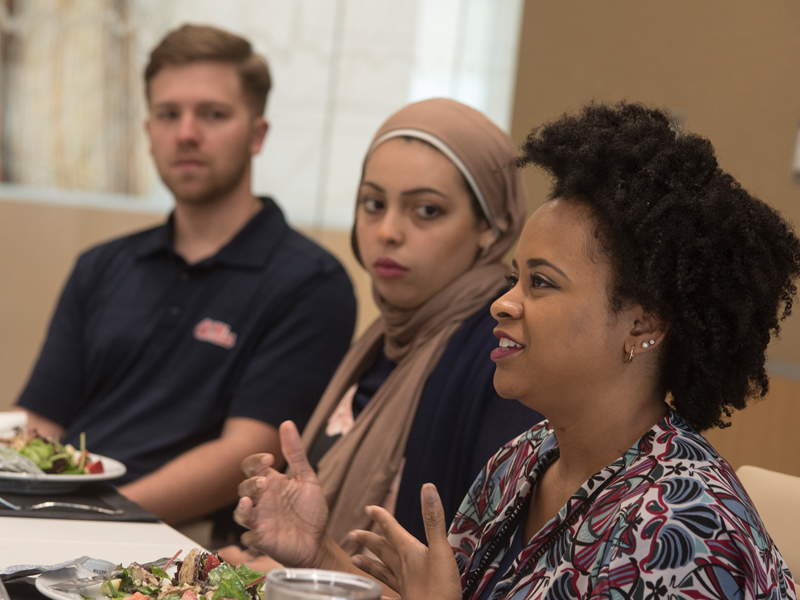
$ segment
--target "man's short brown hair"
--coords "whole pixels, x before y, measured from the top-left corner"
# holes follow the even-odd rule
[[[167,66],[184,65],[200,61],[216,61],[229,63],[237,68],[245,100],[255,115],[263,115],[266,106],[267,96],[271,86],[271,80],[267,63],[263,57],[253,52],[251,44],[243,38],[216,27],[186,24],[170,32],[152,51],[144,75],[148,104],[150,99],[150,85],[152,80],[160,70]]]

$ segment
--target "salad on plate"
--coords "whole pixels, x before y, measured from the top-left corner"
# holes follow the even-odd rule
[[[22,473],[56,475],[86,475],[101,474],[105,471],[101,460],[92,460],[86,448],[84,433],[80,437],[80,450],[69,444],[65,445],[41,435],[35,431],[28,431],[18,428],[11,437],[0,438],[0,471]]]
[[[235,567],[221,560],[217,554],[194,549],[189,552],[183,561],[175,561],[180,552],[162,568],[156,565],[148,566],[132,563],[118,575],[107,579],[101,585],[100,590],[106,597],[114,599],[147,600],[261,600],[265,574],[243,565]],[[174,560],[174,575],[170,575],[167,571]]]

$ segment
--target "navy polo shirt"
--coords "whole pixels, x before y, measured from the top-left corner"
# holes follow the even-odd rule
[[[350,343],[355,321],[355,299],[350,281],[340,264],[328,253],[288,226],[275,203],[267,197],[262,208],[229,244],[212,257],[190,266],[172,250],[172,218],[164,225],[95,247],[80,257],[62,293],[43,348],[30,379],[19,400],[19,405],[66,427],[65,441],[75,444],[84,431],[90,451],[122,460],[129,470],[122,482],[139,478],[195,446],[218,437],[226,417],[250,417],[276,426],[289,418],[303,427]]]

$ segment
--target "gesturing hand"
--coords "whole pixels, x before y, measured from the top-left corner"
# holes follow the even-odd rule
[[[275,458],[269,454],[252,455],[243,461],[242,469],[249,478],[239,485],[240,500],[234,513],[234,521],[251,530],[241,536],[243,543],[268,555],[286,566],[299,567],[311,567],[316,565],[328,517],[328,508],[321,488],[314,472],[307,460],[295,423],[288,421],[281,424],[279,431],[282,453],[295,474],[290,478],[271,468]]]
[[[382,562],[360,555],[353,556],[353,564],[399,593],[403,600],[459,600],[461,596],[460,576],[453,552],[447,540],[447,526],[441,501],[434,485],[429,483],[421,489],[422,503],[422,513],[428,546],[421,543],[399,525],[389,512],[377,506],[366,507],[367,512],[381,528],[385,537],[359,529],[350,533],[351,539],[374,553]]]

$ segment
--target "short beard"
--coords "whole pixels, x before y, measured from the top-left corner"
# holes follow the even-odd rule
[[[210,178],[205,186],[196,189],[193,193],[185,194],[180,192],[181,185],[172,183],[162,175],[162,180],[166,186],[172,193],[176,201],[182,203],[195,206],[200,206],[213,203],[220,199],[239,186],[242,180],[246,175],[251,158],[249,152],[241,162],[240,167],[229,175],[218,176]]]

